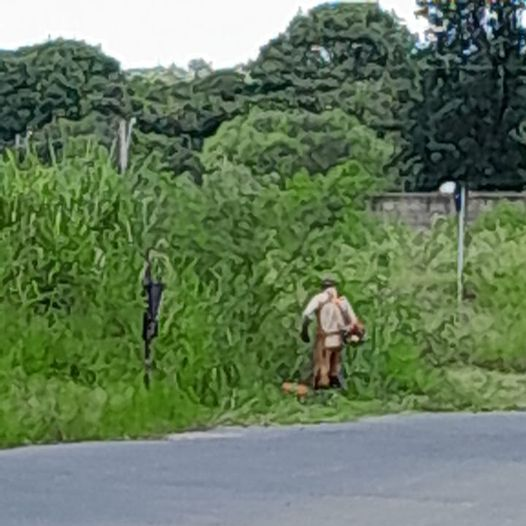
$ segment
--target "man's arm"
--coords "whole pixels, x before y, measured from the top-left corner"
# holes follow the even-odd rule
[[[320,295],[318,294],[311,299],[304,310],[302,314],[302,323],[301,338],[305,343],[309,343],[310,341],[308,330],[309,323],[313,320],[316,311],[319,306],[320,302]]]
[[[344,310],[348,316],[350,321],[351,325],[356,325],[358,322],[358,318],[355,313],[351,304],[346,297],[342,297],[341,305]]]
[[[350,342],[357,343],[364,340],[365,334],[365,329],[363,325],[359,319],[356,315],[349,301],[345,298],[343,298],[342,305],[346,312],[350,323],[349,332],[346,339],[350,336]]]
[[[312,298],[307,305],[303,312],[302,317],[305,321],[305,319],[309,319],[311,322],[314,318],[314,316],[316,311],[319,306],[320,302],[320,295],[318,294]]]

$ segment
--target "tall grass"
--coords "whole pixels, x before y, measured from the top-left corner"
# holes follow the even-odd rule
[[[105,150],[94,149],[83,156],[67,157],[46,168],[33,157],[20,162],[8,153],[0,163],[0,444],[152,435],[221,421],[296,420],[343,415],[368,407],[378,409],[396,407],[466,408],[480,401],[480,394],[447,374],[452,365],[489,367],[521,372],[525,365],[521,344],[523,332],[519,320],[526,282],[519,272],[526,232],[521,210],[495,212],[473,228],[468,253],[468,285],[477,297],[468,301],[459,320],[455,311],[455,258],[454,225],[447,221],[437,224],[429,234],[415,234],[400,226],[382,224],[367,213],[366,196],[376,185],[356,162],[347,163],[318,178],[299,173],[283,186],[265,178],[254,178],[245,168],[225,164],[220,171],[206,175],[202,188],[183,176],[176,179],[144,164],[123,177],[116,173]],[[282,397],[278,387],[284,379],[303,379],[308,372],[311,349],[298,341],[299,313],[326,270],[340,275],[342,289],[366,324],[370,338],[361,348],[347,352],[345,364],[349,385],[340,397],[314,400],[304,405]],[[155,273],[168,285],[161,309],[161,332],[155,343],[156,368],[150,393],[142,386],[141,319],[143,304],[140,281],[145,249],[155,246]]]

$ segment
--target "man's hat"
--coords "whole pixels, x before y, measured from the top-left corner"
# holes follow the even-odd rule
[[[322,288],[336,287],[336,280],[331,277],[327,276],[323,278],[321,284]]]

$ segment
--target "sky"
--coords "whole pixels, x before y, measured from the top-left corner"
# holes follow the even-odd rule
[[[194,58],[203,58],[215,68],[231,67],[256,57],[261,47],[284,30],[301,7],[305,11],[319,4],[321,0],[21,0],[1,0],[3,4],[0,20],[0,49],[13,49],[60,37],[81,40],[93,45],[100,45],[104,53],[118,60],[124,69],[176,65],[184,67]],[[380,5],[389,10],[393,9],[399,17],[407,21],[412,32],[419,32],[423,24],[414,19],[415,0],[380,0]]]

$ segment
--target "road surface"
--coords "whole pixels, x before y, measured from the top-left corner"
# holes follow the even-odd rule
[[[78,444],[22,448],[0,452],[0,526],[346,526],[501,526],[526,524],[526,413],[507,414],[398,416],[368,419],[350,424],[284,428],[226,429],[170,437],[165,441]]]

